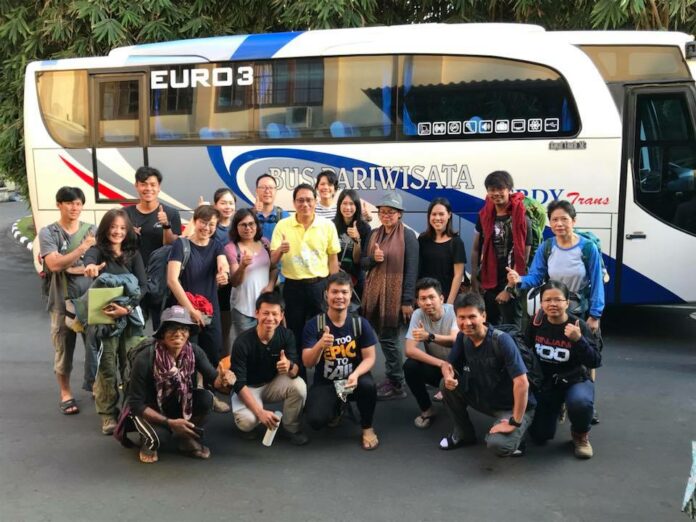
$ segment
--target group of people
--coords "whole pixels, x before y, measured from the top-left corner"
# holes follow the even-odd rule
[[[508,172],[494,171],[485,180],[487,196],[475,228],[470,292],[467,287],[465,244],[453,229],[450,202],[436,197],[428,206],[426,230],[418,236],[403,223],[404,204],[397,193],[387,193],[377,205],[379,225],[374,228],[357,192],[348,188],[339,194],[336,174],[326,169],[317,176],[315,186],[300,183],[293,191],[293,215],[275,204],[277,185],[273,176],[264,173],[256,181],[256,205],[236,210],[236,197],[227,187],[215,191],[212,205],[201,200],[184,232],[178,211],[158,200],[163,175],[157,169],[142,166],[134,173],[138,204],[108,211],[96,228],[79,220],[85,197],[78,187],[62,187],[55,196],[61,219],[39,231],[62,414],[80,413],[69,383],[77,332],[81,331],[87,352],[83,387],[92,393],[105,435],[132,428],[140,434],[140,461],[156,462],[162,441],[172,435],[183,453],[205,459],[211,452],[203,443],[203,422],[210,412],[231,413],[238,429],[253,439],[259,425],[282,432],[296,446],[308,443],[302,420],[315,430],[338,425],[350,402],[356,402],[361,426],[360,446],[369,451],[380,445],[373,424],[377,400],[405,399],[409,388],[419,407],[414,426],[428,429],[437,411],[432,402],[441,400],[453,423],[453,430],[440,441],[440,449],[449,450],[477,442],[468,407],[497,419],[485,438],[489,447],[502,457],[523,454],[526,431],[539,443],[553,438],[561,411],[567,409],[576,457],[592,457],[588,435],[594,412],[593,368],[600,366],[599,323],[604,306],[600,251],[574,232],[575,211],[568,201],[554,201],[547,207],[553,237],[543,242],[530,264],[531,224]],[[81,319],[80,304],[94,287],[123,287],[122,294],[101,309],[109,324],[94,325]],[[541,311],[529,319],[523,309],[526,289],[540,287]],[[385,359],[385,379],[377,383],[373,377],[378,342]],[[152,290],[158,259],[164,259],[165,293]],[[542,373],[540,379],[528,379],[530,360],[523,357],[526,346]],[[147,318],[152,321],[153,336],[144,336]],[[268,409],[272,403],[282,403],[282,413]],[[126,397],[119,409],[119,381]],[[514,325],[508,334],[499,324]]]

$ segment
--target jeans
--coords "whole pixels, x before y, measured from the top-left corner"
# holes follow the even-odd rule
[[[151,423],[141,416],[132,415],[132,417],[135,427],[140,434],[143,440],[143,447],[152,450],[157,451],[161,445],[162,439],[168,439],[172,433],[170,429],[163,425]],[[195,425],[200,426],[204,423],[206,417],[212,411],[213,405],[213,395],[210,391],[196,388],[192,390],[192,415],[191,420]],[[182,409],[179,400],[170,396],[163,406],[162,414],[172,419],[177,419],[182,417]]]
[[[585,433],[590,431],[594,408],[594,383],[588,379],[584,381],[568,386],[560,386],[534,393],[537,398],[536,414],[529,432],[534,441],[541,443],[554,438],[562,405],[565,402],[572,433]]]
[[[442,376],[440,368],[412,359],[407,359],[403,367],[406,382],[417,402],[419,407],[422,412],[427,411],[432,405],[431,399],[426,387],[428,385],[439,387]]]
[[[341,402],[336,393],[333,383],[322,383],[313,385],[308,391],[305,412],[307,422],[313,429],[318,430],[326,426],[332,418],[336,416],[340,410]],[[361,418],[361,428],[366,429],[372,427],[377,398],[374,380],[371,374],[367,373],[359,377],[356,389],[348,396],[348,400],[356,402]]]
[[[247,316],[243,314],[236,309],[233,308],[231,312],[231,321],[232,325],[231,334],[235,339],[243,332],[251,328],[257,327],[257,321],[255,318]]]
[[[454,424],[453,433],[459,440],[471,442],[476,440],[474,427],[469,417],[467,409],[470,407],[482,413],[496,418],[494,425],[511,416],[513,411],[494,410],[484,405],[476,404],[472,397],[468,396],[462,391],[460,386],[453,390],[449,390],[442,386],[443,404]],[[516,427],[511,433],[488,433],[485,438],[488,449],[492,451],[499,456],[510,456],[519,446],[536,412],[532,409],[525,412],[520,427]]]
[[[382,327],[378,334],[378,339],[383,353],[385,357],[385,372],[388,379],[394,384],[402,387],[404,382],[403,359],[403,349],[402,344],[405,334],[403,326],[399,325],[400,326],[392,328],[386,327]]]
[[[522,295],[517,298],[512,298],[506,303],[498,304],[495,299],[498,294],[505,288],[504,284],[492,290],[486,290],[483,295],[486,308],[488,322],[493,325],[502,324],[515,324],[522,332],[522,304],[524,300]]]

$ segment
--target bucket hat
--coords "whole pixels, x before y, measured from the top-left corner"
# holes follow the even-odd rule
[[[399,194],[394,192],[389,193],[385,194],[377,205],[376,204],[377,208],[384,207],[388,207],[393,208],[397,210],[404,211],[402,199]]]
[[[161,338],[167,323],[177,323],[189,326],[192,335],[198,332],[198,328],[197,323],[193,322],[188,311],[180,305],[175,305],[163,310],[160,320],[161,322],[160,326],[153,336],[158,339]]]

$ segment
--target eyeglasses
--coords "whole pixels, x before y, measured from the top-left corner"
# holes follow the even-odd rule
[[[379,209],[378,214],[384,216],[392,216],[398,213],[398,211],[397,210],[389,209]]]
[[[272,191],[276,190],[277,187],[273,186],[259,186],[258,185],[257,190],[264,191]]]
[[[546,299],[542,299],[543,304],[544,303],[551,304],[559,304],[568,300],[564,298],[548,298]]]
[[[256,223],[254,222],[243,222],[238,224],[238,226],[240,226],[244,228],[256,228]]]
[[[316,200],[313,198],[298,198],[294,200],[298,205],[307,204],[307,205],[311,205]]]

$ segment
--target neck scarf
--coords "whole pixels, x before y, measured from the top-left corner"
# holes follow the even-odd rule
[[[494,289],[498,286],[497,259],[493,240],[496,215],[496,208],[491,199],[487,196],[483,208],[479,213],[480,221],[484,239],[480,263],[481,285],[484,290]],[[512,222],[513,254],[514,268],[521,276],[526,274],[525,252],[526,244],[527,226],[525,208],[523,203],[524,195],[518,192],[510,195],[510,201],[507,211],[511,217]]]
[[[401,307],[402,289],[405,254],[404,225],[400,220],[393,230],[388,234],[383,225],[371,235],[367,249],[368,255],[373,256],[377,243],[383,251],[385,258],[382,263],[378,263],[371,269],[367,275],[362,304],[364,316],[379,330],[383,327],[393,328],[398,327]]]
[[[163,405],[172,394],[176,394],[176,398],[181,405],[183,418],[189,420],[192,415],[192,391],[190,386],[195,368],[195,359],[191,343],[187,342],[175,359],[170,354],[162,342],[158,340],[155,345],[154,372],[155,385],[157,396],[157,402],[161,412]]]

